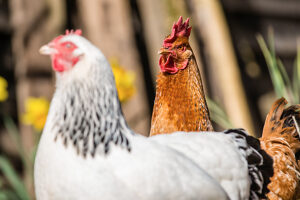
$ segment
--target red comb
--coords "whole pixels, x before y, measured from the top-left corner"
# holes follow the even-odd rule
[[[82,35],[82,30],[80,29],[78,29],[74,31],[73,29],[69,30],[68,29],[65,31],[65,35],[75,34],[78,35]]]
[[[177,22],[178,23],[174,23],[172,28],[172,32],[170,36],[166,38],[163,42],[163,46],[166,47],[170,47],[174,41],[175,41],[177,37],[189,37],[192,27],[189,27],[189,17],[183,24],[182,21],[183,21],[182,16],[180,16]]]
[[[74,30],[76,31],[72,30],[68,30],[68,28],[65,32],[65,35],[61,35],[56,37],[53,41],[53,42],[57,42],[66,35],[75,34],[80,36],[82,34],[82,30],[80,29]]]

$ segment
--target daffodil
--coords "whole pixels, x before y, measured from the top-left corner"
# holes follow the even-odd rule
[[[25,105],[25,113],[22,117],[21,120],[24,124],[28,125],[32,125],[37,131],[42,131],[43,128],[45,124],[49,108],[49,101],[46,99],[42,97],[38,98],[30,97],[26,100]]]
[[[136,90],[135,83],[134,85],[135,80],[135,76],[134,72],[127,70],[126,71],[122,65],[121,67],[116,59],[111,59],[110,62],[114,76],[115,76],[116,85],[120,101],[123,102],[127,101],[129,99],[135,94]]]
[[[8,97],[8,93],[7,88],[8,84],[6,80],[5,78],[4,80],[4,78],[0,76],[0,102],[1,102],[5,101]]]

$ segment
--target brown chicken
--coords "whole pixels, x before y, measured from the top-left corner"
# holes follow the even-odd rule
[[[193,52],[188,42],[191,29],[188,25],[189,18],[182,25],[182,18],[180,17],[177,23],[173,25],[172,32],[164,41],[163,46],[159,52],[161,55],[159,62],[161,71],[157,79],[156,95],[152,118],[150,136],[165,133],[171,133],[177,131],[212,131],[213,129],[210,119],[202,84],[201,78]],[[300,148],[299,129],[297,124],[300,120],[300,105],[295,105],[284,109],[287,102],[283,97],[274,103],[266,119],[262,138],[260,138],[261,146],[274,160],[274,174],[268,186],[270,192],[267,194],[269,199],[292,199],[296,194],[296,189],[298,187],[298,174],[299,167],[296,160],[295,154]]]
[[[157,77],[156,94],[152,117],[150,136],[165,133],[171,133],[177,131],[212,131],[213,129],[210,119],[202,84],[201,77],[195,57],[188,41],[191,30],[189,26],[189,18],[182,24],[182,17],[180,17],[177,23],[173,25],[171,34],[165,38],[163,45],[159,52],[161,56],[159,60],[159,64],[161,71]]]
[[[274,174],[268,187],[270,191],[267,195],[268,198],[274,200],[280,199],[284,200],[288,200],[293,199],[294,195],[295,195],[298,184],[299,167],[295,156],[296,152],[300,150],[299,127],[298,125],[300,120],[300,105],[294,105],[289,107],[285,109],[287,102],[283,97],[274,103],[269,113],[266,118],[262,136],[260,139],[261,143],[261,148],[265,150],[273,159]]]

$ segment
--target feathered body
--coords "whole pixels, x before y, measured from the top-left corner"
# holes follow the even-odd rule
[[[176,24],[173,25],[171,34],[165,38],[162,48],[159,52],[161,55],[159,62],[161,71],[157,79],[156,94],[152,117],[151,129],[150,136],[166,133],[171,133],[177,131],[184,131],[194,133],[193,131],[212,131],[213,129],[210,119],[202,84],[201,77],[193,52],[188,41],[191,29],[188,18],[183,24],[181,16]],[[256,139],[247,135],[243,130],[231,130],[223,133],[207,132],[200,132],[204,136],[198,141],[194,141],[201,143],[200,147],[195,148],[189,147],[194,145],[183,146],[177,143],[173,144],[172,147],[185,153],[196,159],[195,161],[222,185],[231,199],[248,199],[250,194],[251,199],[263,198],[267,191],[267,185],[270,181],[270,177],[273,175],[272,160],[269,156],[260,146],[260,142]],[[224,150],[225,146],[219,149],[220,141],[232,141],[228,147],[237,146],[240,151]],[[230,159],[242,154],[244,164]],[[218,159],[208,159],[214,156],[218,156]],[[247,151],[241,153],[242,149],[247,149]],[[218,166],[220,163],[220,168],[212,166]],[[259,182],[259,187],[255,184]],[[207,141],[203,139],[207,137]],[[224,167],[225,164],[229,168]],[[215,146],[214,150],[211,149]],[[188,137],[194,137],[189,135]]]
[[[300,105],[296,105],[285,108],[287,102],[283,97],[274,103],[266,119],[264,127],[262,136],[260,139],[262,148],[273,158],[274,162],[273,166],[274,168],[274,174],[268,187],[270,191],[267,195],[268,198],[274,200],[278,199],[287,200],[293,199],[297,192],[296,190],[299,185],[299,167],[295,155],[300,149],[300,134],[297,130],[297,127],[300,120]]]
[[[113,75],[109,65],[102,53],[88,41],[75,33],[71,33],[56,40],[41,48],[42,53],[51,55],[53,68],[56,72],[57,78],[56,90],[52,100],[48,118],[39,144],[35,162],[34,176],[36,196],[37,200],[100,199],[202,199],[224,199],[228,198],[221,186],[192,160],[181,153],[153,139],[149,139],[135,134],[128,127],[123,116],[118,98]],[[188,140],[183,133],[180,141]],[[74,57],[78,57],[78,61],[74,64]],[[69,51],[70,47],[75,49]],[[61,48],[66,50],[57,50]]]
[[[160,51],[161,57],[159,62],[161,70],[157,78],[156,93],[152,117],[150,136],[165,133],[171,133],[177,131],[213,131],[213,128],[210,119],[200,74],[195,57],[188,41],[189,34],[191,29],[188,25],[188,20],[182,24],[182,18],[180,18],[178,22],[173,25],[172,34],[165,39],[162,49]]]
[[[267,186],[273,173],[272,166],[273,163],[271,158],[264,150],[260,149],[258,140],[250,136],[242,129],[232,129],[224,132],[192,132],[188,134],[185,132],[178,132],[172,133],[172,137],[165,136],[163,139],[158,136],[163,136],[161,135],[153,136],[174,149],[179,151],[195,161],[195,162],[223,186],[231,200],[252,199],[259,199],[263,198],[268,190]],[[180,142],[179,134],[183,133],[185,133],[187,138],[191,138],[184,142]],[[173,140],[174,137],[178,139]]]
[[[230,130],[218,133],[196,134],[176,133],[172,135],[160,135],[150,138],[146,138],[136,134],[128,127],[122,113],[111,69],[103,54],[88,41],[74,32],[58,38],[41,48],[42,53],[51,55],[53,68],[56,72],[57,78],[56,90],[52,100],[47,122],[39,144],[35,162],[34,176],[36,196],[38,200],[83,199],[183,199],[234,199],[256,199],[263,195],[264,186],[267,179],[261,169],[267,162],[269,157],[254,149],[255,145],[250,144],[248,136],[241,130]]]

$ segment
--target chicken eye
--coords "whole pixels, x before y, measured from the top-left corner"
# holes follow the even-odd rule
[[[69,43],[67,43],[66,42],[65,47],[69,49],[70,47],[71,49],[71,44]]]
[[[184,45],[181,45],[177,46],[177,49],[182,50],[184,49]]]

